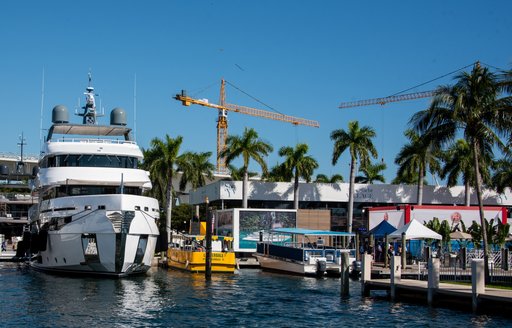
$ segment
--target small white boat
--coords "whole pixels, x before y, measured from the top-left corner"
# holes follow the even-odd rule
[[[257,251],[254,255],[258,260],[261,268],[265,270],[279,271],[293,274],[302,275],[320,276],[329,275],[339,276],[341,273],[341,266],[343,253],[349,253],[350,272],[355,261],[355,250],[341,246],[349,244],[350,239],[356,235],[351,233],[323,230],[314,230],[295,228],[279,228],[272,230],[272,233],[279,235],[286,235],[288,239],[270,238],[257,244]]]

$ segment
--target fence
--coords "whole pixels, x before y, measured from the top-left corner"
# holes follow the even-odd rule
[[[467,251],[465,263],[461,253],[446,253],[441,257],[440,278],[445,281],[458,281],[471,282],[471,263],[473,259],[483,259],[484,255],[482,250],[470,250],[472,251]],[[512,258],[508,255],[508,251],[501,250],[499,251],[489,251],[489,267],[490,281],[491,283],[512,285]]]

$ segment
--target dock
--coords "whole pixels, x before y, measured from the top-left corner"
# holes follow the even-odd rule
[[[511,308],[512,310],[512,290],[508,289],[492,288],[485,286],[483,270],[483,260],[475,260],[472,264],[472,284],[440,282],[439,265],[438,259],[430,259],[426,276],[429,277],[427,281],[417,279],[403,278],[411,276],[412,271],[402,275],[399,257],[392,258],[391,269],[389,273],[389,278],[373,278],[376,270],[371,268],[371,255],[368,259],[365,255],[363,262],[363,271],[361,279],[363,296],[369,296],[372,290],[385,290],[392,301],[408,300],[433,306],[446,307],[481,313],[495,313],[512,318]],[[382,274],[382,270],[378,270]]]

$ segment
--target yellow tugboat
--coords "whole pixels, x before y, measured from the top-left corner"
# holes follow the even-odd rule
[[[172,235],[172,240],[167,252],[167,263],[170,268],[174,268],[191,272],[205,272],[206,252],[206,239],[204,234],[196,235],[184,234]],[[212,236],[211,269],[211,273],[234,273],[236,268],[235,252],[233,250],[233,238],[222,236]]]

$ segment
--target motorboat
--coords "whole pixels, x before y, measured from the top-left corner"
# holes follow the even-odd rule
[[[316,230],[296,228],[278,228],[272,230],[271,233],[279,235],[288,235],[280,241],[278,238],[271,238],[257,243],[257,252],[254,254],[263,270],[271,270],[300,275],[319,276],[332,275],[338,277],[341,273],[343,253],[348,253],[349,268],[349,272],[352,271],[355,260],[355,250],[344,245],[352,245],[350,239],[356,235],[352,233],[323,230]]]
[[[206,260],[207,252],[205,235],[194,235],[179,233],[173,233],[170,245],[167,252],[167,261],[168,267],[185,271],[198,273],[206,271]],[[233,237],[213,235],[211,243],[211,273],[234,273],[237,267],[236,262],[235,253],[233,249]]]
[[[120,277],[147,272],[152,264],[159,231],[156,223],[159,219],[159,205],[156,199],[143,195],[153,187],[148,172],[138,167],[138,163],[143,159],[143,153],[131,136],[131,129],[127,127],[125,110],[118,108],[111,110],[109,125],[99,125],[97,118],[104,115],[96,111],[95,94],[90,78],[85,94],[86,102],[78,115],[83,117],[82,125],[69,123],[68,109],[63,105],[54,106],[52,113],[52,123],[42,150],[42,154],[33,183],[33,191],[39,195],[39,202],[29,210],[29,225],[23,239],[31,239],[30,253],[34,254],[31,265],[34,269],[47,272],[71,274],[102,275]]]

